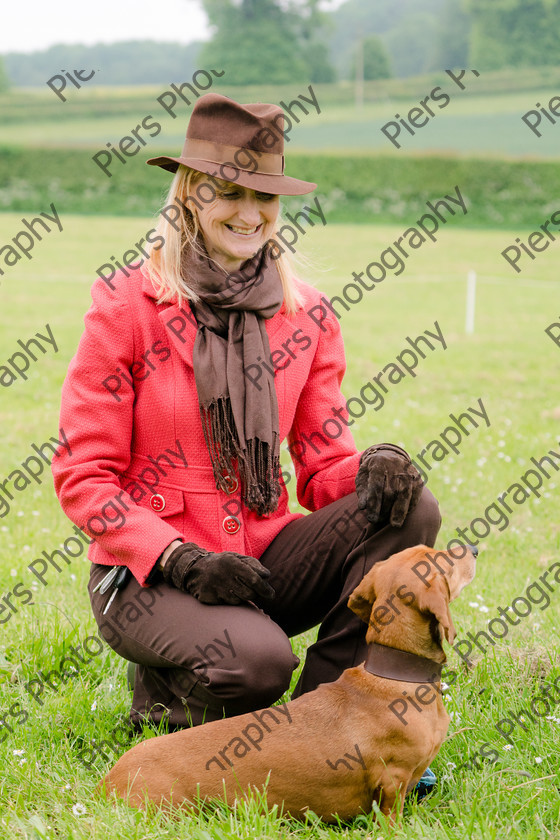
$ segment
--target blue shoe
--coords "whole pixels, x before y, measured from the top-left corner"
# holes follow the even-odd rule
[[[427,767],[419,781],[410,793],[416,797],[417,801],[420,801],[433,791],[437,783],[437,777],[429,767]]]

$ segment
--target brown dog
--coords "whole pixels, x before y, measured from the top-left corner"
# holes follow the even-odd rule
[[[213,722],[144,741],[125,753],[100,783],[107,793],[114,791],[135,806],[143,807],[148,799],[160,805],[192,805],[197,798],[225,798],[230,805],[251,787],[265,788],[268,805],[276,804],[287,814],[301,817],[309,808],[329,823],[337,815],[344,820],[371,810],[373,800],[378,802],[382,812],[394,821],[394,802],[400,794],[400,812],[406,790],[414,785],[440,749],[450,721],[440,697],[441,664],[447,659],[441,645],[444,636],[452,644],[455,634],[448,605],[475,576],[475,556],[467,548],[462,559],[418,545],[375,565],[353,592],[347,605],[368,624],[366,639],[370,646],[366,663],[345,670],[340,678],[281,706]]]

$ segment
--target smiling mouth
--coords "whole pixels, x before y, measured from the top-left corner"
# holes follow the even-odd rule
[[[262,223],[257,226],[250,228],[243,228],[227,224],[226,223],[226,227],[233,232],[240,235],[249,236],[254,234],[259,231],[262,227]]]

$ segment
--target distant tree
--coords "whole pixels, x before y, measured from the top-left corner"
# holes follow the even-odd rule
[[[186,45],[172,42],[140,41],[124,41],[110,44],[100,43],[89,46],[59,44],[44,50],[28,53],[12,53],[4,55],[4,61],[13,85],[44,86],[47,80],[64,69],[70,72],[74,69],[95,70],[95,76],[85,84],[89,87],[97,84],[106,85],[167,84],[191,79],[193,72],[201,66],[197,63],[201,42],[192,42]]]
[[[309,79],[311,83],[329,83],[336,80],[336,72],[330,60],[328,47],[324,43],[312,42],[305,49],[305,53],[304,57],[307,65]]]
[[[468,8],[472,17],[472,35],[469,62],[471,66],[487,69],[499,69],[503,67],[542,66],[558,64],[558,44],[560,40],[560,0],[468,0]]]
[[[392,73],[399,77],[419,74],[426,71],[435,54],[438,25],[446,0],[370,0],[347,0],[329,15],[334,25],[330,40],[331,58],[336,67],[339,77],[348,78],[353,76],[355,46],[357,39],[373,35],[380,37],[389,55]]]
[[[319,8],[319,0],[288,0],[287,9],[292,16],[302,47],[302,53],[307,65],[309,78],[312,83],[328,83],[336,80],[336,72],[330,58],[330,53],[327,43],[328,34],[334,27],[332,18]]]
[[[281,4],[280,0],[241,0],[240,4],[231,0],[201,0],[214,31],[212,39],[204,44],[200,54],[201,65],[216,65],[225,70],[224,83],[236,85],[256,84],[264,82],[280,84],[299,81],[308,78],[312,81],[328,80],[329,75],[334,76],[327,53],[317,36],[317,26],[321,27],[323,14],[318,8],[318,0],[302,0]]]
[[[445,0],[445,5],[439,17],[436,39],[436,47],[433,60],[430,69],[468,68],[469,64],[469,54],[471,31],[471,16],[466,7],[465,0]]]
[[[395,75],[401,77],[422,74],[429,71],[435,47],[438,22],[437,16],[421,11],[412,13],[402,20],[400,25],[387,34],[385,41],[386,47],[391,57]]]
[[[392,76],[390,59],[386,49],[379,37],[371,34],[362,40],[364,80],[372,80],[389,78]],[[355,76],[357,55],[355,53],[352,70],[352,75]]]

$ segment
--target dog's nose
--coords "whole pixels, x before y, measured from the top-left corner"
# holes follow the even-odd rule
[[[467,545],[468,549],[470,550],[474,557],[477,557],[479,552],[477,547],[472,545]]]

